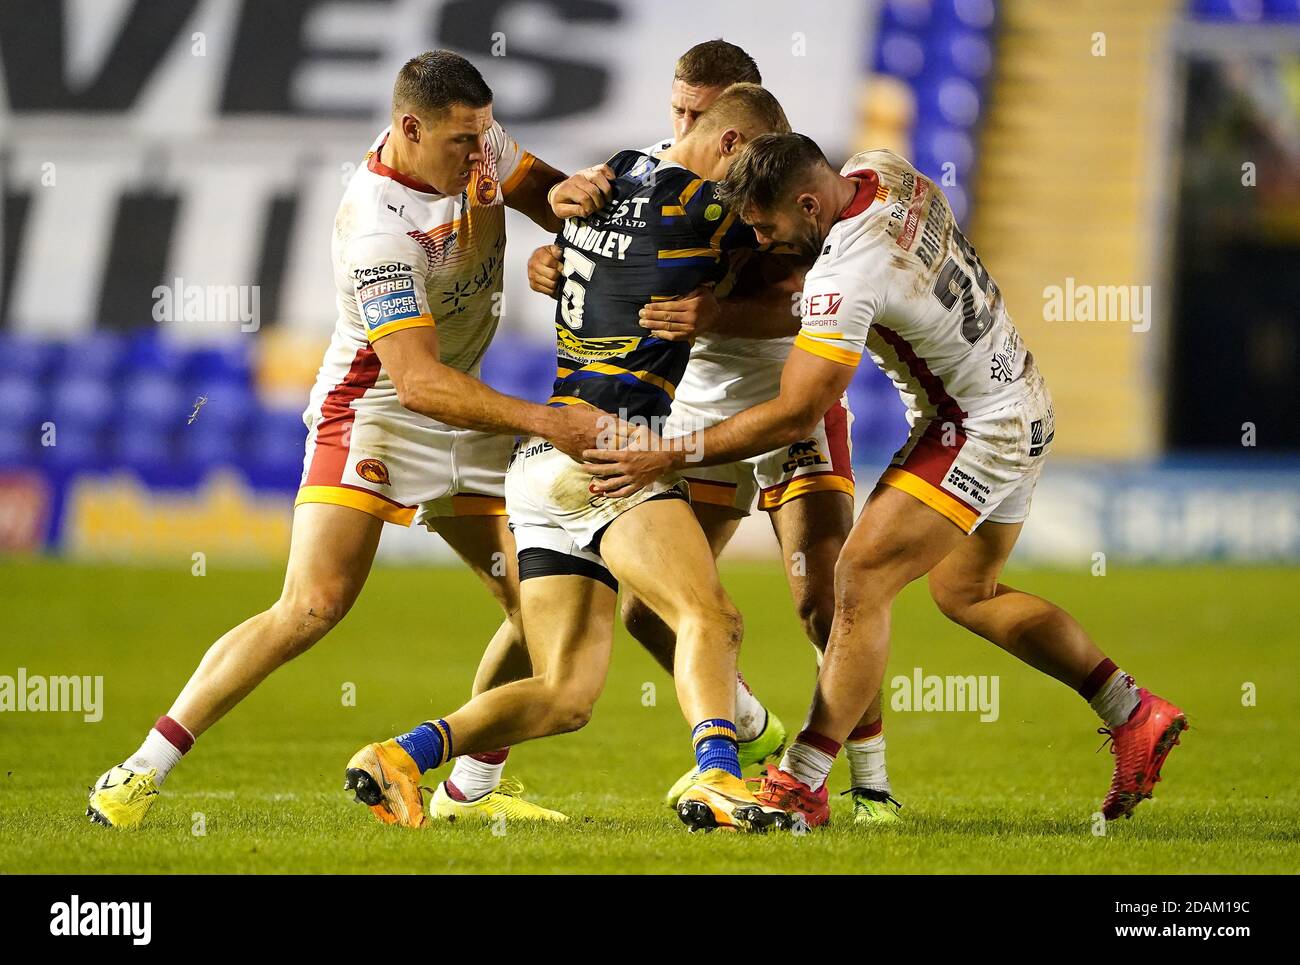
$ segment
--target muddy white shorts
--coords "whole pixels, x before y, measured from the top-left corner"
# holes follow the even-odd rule
[[[955,420],[921,419],[912,428],[909,438],[880,478],[880,483],[903,490],[947,517],[968,534],[986,519],[999,523],[1018,523],[1026,520],[1035,487],[1054,437],[1054,416],[1050,394],[1032,359],[1026,364],[1021,399],[995,410]]]
[[[320,397],[316,393],[303,418],[308,428],[303,474],[295,505],[322,503],[348,506],[403,527],[415,520],[426,525],[438,516],[505,515],[504,478],[515,437],[454,428],[422,420],[394,404],[370,407],[334,389]]]
[[[701,467],[687,463],[680,473],[689,482],[693,503],[727,507],[748,516],[754,506],[769,512],[792,500],[812,492],[835,491],[854,495],[854,478],[851,459],[851,414],[846,397],[841,399],[830,408],[808,438],[750,458],[725,465]],[[725,402],[698,406],[682,400],[680,391],[664,428],[665,439],[710,427],[767,399],[728,398]]]
[[[615,499],[590,491],[595,478],[584,471],[579,464],[539,437],[532,437],[517,444],[507,472],[505,486],[506,505],[521,563],[521,579],[525,578],[523,562],[531,550],[543,550],[584,561],[605,569],[599,553],[599,534],[617,517],[648,499],[673,496],[688,498],[687,486],[683,480],[671,476],[662,478],[629,497]]]

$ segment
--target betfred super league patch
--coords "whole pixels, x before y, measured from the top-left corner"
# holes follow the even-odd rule
[[[383,279],[362,287],[358,292],[362,315],[368,328],[372,332],[391,322],[418,317],[422,314],[418,300],[415,295],[413,279],[409,276]]]

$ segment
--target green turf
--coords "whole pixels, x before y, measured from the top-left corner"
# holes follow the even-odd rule
[[[606,690],[586,730],[517,748],[508,766],[538,800],[576,817],[568,827],[437,826],[420,833],[381,827],[339,790],[344,762],[358,746],[455,708],[469,686],[479,650],[497,622],[492,605],[470,575],[456,570],[378,570],[345,624],[307,655],[285,668],[205,737],[172,777],[142,830],[124,833],[91,826],[83,816],[86,787],[101,771],[130,752],[170,702],[211,639],[275,598],[280,574],[270,570],[226,570],[210,562],[207,577],[190,576],[188,559],[173,572],[11,561],[0,564],[0,674],[104,674],[105,718],[92,725],[74,714],[4,713],[0,720],[0,871],[15,872],[999,872],[1296,872],[1300,867],[1300,677],[1297,673],[1297,572],[1283,569],[1111,569],[1106,577],[1043,571],[1012,573],[1012,580],[1073,610],[1125,669],[1185,707],[1194,727],[1170,760],[1156,797],[1100,838],[1092,825],[1112,765],[1088,707],[1072,693],[944,621],[917,585],[897,605],[891,673],[999,674],[1001,717],[983,724],[972,714],[886,712],[891,774],[906,820],[893,832],[863,833],[850,823],[847,799],[836,799],[832,827],[804,836],[687,835],[659,798],[689,761],[688,734],[665,676],[622,634]],[[732,565],[723,574],[748,623],[742,663],[756,692],[793,727],[804,713],[814,673],[811,649],[799,635],[780,572],[773,566]],[[1245,683],[1257,688],[1257,707],[1242,706]],[[356,684],[356,707],[343,706],[343,686]],[[655,706],[643,705],[644,683],[658,687]],[[830,787],[848,786],[840,763]],[[201,813],[206,834],[192,833]]]

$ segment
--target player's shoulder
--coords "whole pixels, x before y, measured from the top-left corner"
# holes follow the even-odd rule
[[[841,169],[841,175],[846,177],[865,171],[874,171],[882,181],[902,178],[905,174],[916,175],[917,171],[913,165],[903,157],[895,152],[887,149],[872,149],[852,155]]]

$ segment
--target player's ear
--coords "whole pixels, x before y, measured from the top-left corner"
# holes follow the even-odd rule
[[[400,128],[404,137],[413,143],[419,143],[421,135],[421,125],[419,119],[413,114],[406,113],[401,116],[400,123]]]
[[[719,145],[721,154],[725,157],[731,157],[738,153],[744,144],[744,137],[737,129],[729,128],[722,133]]]
[[[795,200],[796,205],[805,216],[814,219],[816,219],[820,213],[821,204],[819,198],[814,194],[810,192],[803,192]]]

